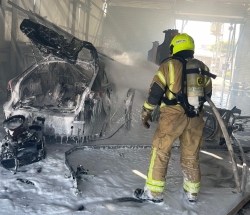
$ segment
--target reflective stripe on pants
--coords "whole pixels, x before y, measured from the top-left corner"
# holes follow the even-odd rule
[[[185,190],[190,193],[195,194],[193,193],[198,193],[200,189],[200,182],[191,182],[184,179],[183,184],[183,186],[184,190]]]
[[[154,180],[153,177],[153,172],[155,167],[155,163],[157,155],[157,148],[155,148],[153,147],[151,151],[151,157],[149,166],[148,171],[148,176],[146,180],[146,185],[149,190],[153,192],[163,192],[165,184],[165,177],[164,180]]]

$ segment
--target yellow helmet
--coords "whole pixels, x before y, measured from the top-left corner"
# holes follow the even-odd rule
[[[170,44],[170,50],[171,54],[176,54],[178,52],[185,50],[189,50],[194,51],[195,47],[194,41],[192,37],[185,33],[183,33],[175,36],[172,40]]]

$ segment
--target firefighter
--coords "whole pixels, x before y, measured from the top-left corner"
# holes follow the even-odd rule
[[[150,87],[147,99],[143,105],[142,112],[142,123],[144,127],[150,128],[148,121],[152,121],[152,113],[156,106],[160,104],[160,115],[158,127],[153,137],[150,162],[149,164],[146,182],[144,189],[136,189],[133,195],[137,198],[146,200],[158,203],[163,201],[163,194],[166,181],[165,177],[171,153],[171,148],[174,141],[179,138],[180,142],[180,150],[181,152],[180,159],[183,175],[183,188],[189,203],[194,204],[198,201],[198,193],[200,189],[200,179],[201,177],[199,163],[199,151],[202,144],[202,134],[204,126],[203,115],[203,111],[204,95],[211,97],[212,93],[212,83],[208,67],[203,62],[193,58],[195,46],[193,38],[187,34],[183,33],[175,36],[172,40],[170,46],[170,53],[172,57],[168,58],[161,64],[157,73],[154,77]],[[189,100],[187,93],[180,93],[183,82],[183,68],[188,68],[188,64],[191,69],[196,69],[204,71],[204,76],[196,81],[198,85],[202,86],[203,99],[198,95],[198,101],[199,107],[190,106],[191,100],[196,100],[192,98]],[[189,101],[188,105],[193,108],[194,114],[189,114],[188,109],[182,101]],[[194,86],[192,89],[196,89]]]

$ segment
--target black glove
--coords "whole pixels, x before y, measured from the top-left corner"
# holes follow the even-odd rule
[[[142,112],[142,124],[144,127],[148,129],[150,126],[148,122],[148,120],[152,122],[152,110],[147,109],[143,107]]]

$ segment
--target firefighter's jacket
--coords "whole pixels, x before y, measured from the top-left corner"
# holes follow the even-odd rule
[[[150,87],[147,99],[144,104],[144,107],[150,110],[153,110],[156,106],[157,105],[163,106],[167,105],[162,102],[162,97],[166,97],[169,100],[174,100],[176,99],[174,94],[172,93],[176,93],[175,94],[181,90],[182,85],[182,81],[183,65],[179,60],[170,58],[170,59],[163,62],[160,66],[157,73],[154,77]],[[211,97],[212,91],[212,83],[211,78],[205,75],[204,80],[204,88],[205,92],[204,93],[210,97]],[[208,67],[202,62],[201,61],[201,65],[205,71],[209,71]]]

